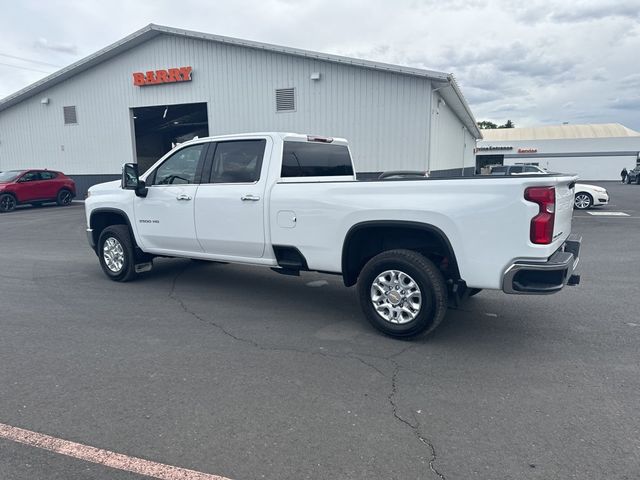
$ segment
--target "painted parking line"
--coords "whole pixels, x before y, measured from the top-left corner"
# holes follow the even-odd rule
[[[585,213],[588,213],[589,215],[596,216],[629,216],[629,214],[623,212],[615,211],[589,211]]]
[[[65,440],[40,433],[0,423],[0,438],[34,447],[116,469],[146,476],[162,480],[231,480],[225,477],[205,473],[155,462]]]

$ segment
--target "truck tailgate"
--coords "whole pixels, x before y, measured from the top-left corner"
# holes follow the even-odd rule
[[[562,239],[563,240],[570,234],[573,211],[574,199],[574,189],[575,179],[562,179],[564,180],[556,185],[556,211],[553,236],[554,240]]]

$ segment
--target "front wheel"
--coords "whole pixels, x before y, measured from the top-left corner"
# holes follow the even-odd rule
[[[123,282],[130,281],[136,276],[135,265],[135,252],[128,227],[124,225],[113,225],[104,229],[100,235],[98,243],[98,255],[101,266],[104,272],[111,280]]]
[[[10,194],[2,194],[0,197],[0,212],[8,212],[14,210],[17,202],[14,196]]]
[[[582,210],[587,209],[592,206],[593,202],[593,198],[589,193],[583,192],[579,192],[575,194],[574,204],[576,209]]]
[[[358,294],[362,310],[369,321],[375,328],[388,335],[400,338],[407,338],[432,332],[442,321],[447,311],[447,291],[445,281],[440,271],[429,259],[414,251],[398,249],[381,253],[370,260],[363,269],[358,279]]]

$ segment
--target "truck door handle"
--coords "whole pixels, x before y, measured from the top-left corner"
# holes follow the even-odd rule
[[[260,199],[260,197],[259,196],[249,195],[243,195],[241,198],[242,201],[259,201]]]
[[[175,198],[179,201],[188,201],[192,199],[192,197],[188,195],[183,193],[184,194],[180,194]]]

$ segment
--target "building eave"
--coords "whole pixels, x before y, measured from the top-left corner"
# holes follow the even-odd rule
[[[425,78],[437,85],[445,85],[451,90],[448,101],[455,106],[454,110],[475,138],[482,138],[470,109],[455,80],[452,75],[436,71],[396,65],[306,50],[211,34],[152,24],[150,24],[120,40],[56,72],[0,100],[0,112],[72,77],[145,42],[159,35],[164,34],[202,40],[284,54],[381,71]]]

